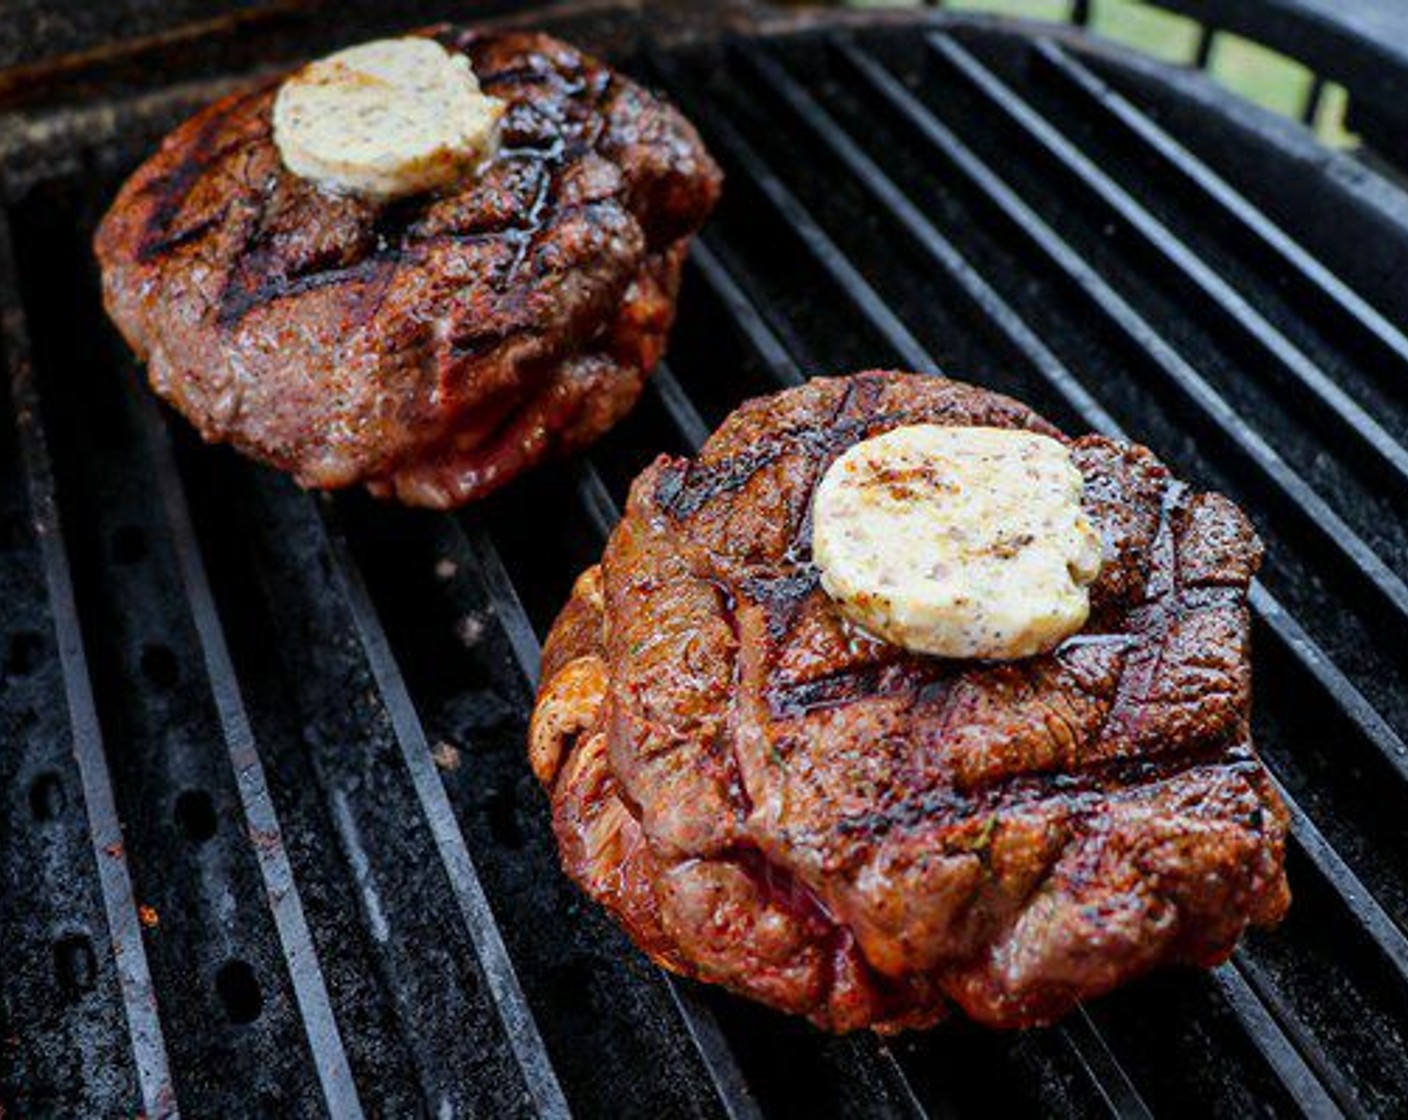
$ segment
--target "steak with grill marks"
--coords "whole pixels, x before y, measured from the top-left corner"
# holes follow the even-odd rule
[[[446,28],[432,33],[447,49],[466,53],[485,93],[506,102],[499,150],[479,175],[450,192],[384,203],[331,194],[287,171],[271,136],[276,81],[217,102],[177,129],[125,185],[95,237],[109,313],[149,368],[151,385],[213,441],[226,441],[295,475],[304,486],[327,488],[359,483],[414,504],[445,507],[481,496],[546,456],[580,447],[610,427],[634,402],[664,347],[687,245],[717,200],[721,176],[690,124],[673,108],[588,56],[540,33],[472,33]]]
[[[941,378],[875,373],[811,382],[736,410],[693,459],[660,458],[639,477],[600,563],[581,576],[547,643],[529,747],[535,771],[549,791],[565,868],[658,962],[840,1030],[928,1025],[954,1004],[979,1022],[1007,1028],[1037,1024],[1160,964],[1221,962],[1246,927],[1277,922],[1290,900],[1282,866],[1287,813],[1251,746],[1248,590],[1262,547],[1244,515],[1228,499],[1184,486],[1147,449],[1091,435],[1071,441],[1019,402]],[[914,422],[1027,428],[1066,441],[1084,480],[1084,508],[1102,538],[1105,560],[1084,629],[1044,655],[1007,663],[939,660],[910,654],[847,625],[810,564],[809,501],[825,466],[853,443]]]

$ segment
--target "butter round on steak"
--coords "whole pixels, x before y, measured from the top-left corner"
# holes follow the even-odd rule
[[[466,56],[484,94],[503,103],[495,150],[474,172],[445,190],[393,199],[338,193],[289,171],[274,140],[272,116],[279,82],[220,100],[178,128],[124,186],[95,237],[108,311],[147,366],[153,387],[213,441],[225,441],[319,489],[366,483],[375,493],[442,508],[480,497],[547,456],[570,451],[596,438],[630,408],[663,350],[687,245],[718,199],[721,176],[692,127],[674,108],[571,46],[534,32],[477,33],[446,28],[432,34],[448,50]]]
[[[1019,402],[952,381],[889,372],[823,380],[743,405],[691,460],[662,457],[639,476],[600,563],[582,574],[547,643],[530,738],[531,763],[550,795],[565,870],[619,919],[640,947],[668,969],[720,984],[833,1030],[925,1026],[954,1006],[981,1023],[1008,1028],[1039,1024],[1158,965],[1220,963],[1246,927],[1277,922],[1290,900],[1282,866],[1287,813],[1251,746],[1248,589],[1262,552],[1249,521],[1228,499],[1183,485],[1146,449],[1093,435],[1070,440]],[[1101,539],[1103,560],[1084,627],[1048,653],[1015,661],[948,660],[910,653],[847,624],[810,562],[812,491],[832,460],[859,441],[908,424],[1024,428],[1064,442],[1083,479],[1083,509]]]

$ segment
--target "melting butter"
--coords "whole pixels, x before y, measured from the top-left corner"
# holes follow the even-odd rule
[[[505,103],[483,94],[467,58],[425,37],[378,40],[344,50],[304,66],[281,84],[273,109],[273,137],[288,170],[332,190],[383,201],[449,187],[474,172],[493,152]]]
[[[1101,539],[1081,508],[1083,479],[1062,442],[1022,430],[923,424],[898,428],[852,446],[829,467],[815,491],[813,511],[813,552],[823,587],[850,620],[878,636],[912,651],[947,658],[1021,658],[1048,650],[1084,626],[1089,610],[1088,588],[1101,569]]]

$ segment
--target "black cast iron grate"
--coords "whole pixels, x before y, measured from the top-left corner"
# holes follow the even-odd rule
[[[0,591],[5,601],[0,692],[0,990],[4,994],[1,1099],[19,1115],[594,1115],[1389,1114],[1408,1108],[1408,750],[1408,517],[1408,299],[1398,286],[1408,257],[1408,198],[1280,124],[1148,65],[940,16],[911,27],[837,30],[641,50],[626,67],[667,89],[695,119],[729,174],[727,200],[692,257],[671,356],[636,413],[588,456],[453,518],[309,495],[164,421],[99,307],[86,241],[114,186],[169,121],[156,111],[12,193],[0,230],[0,300],[11,412],[0,428]],[[1257,595],[1258,740],[1294,811],[1293,912],[1278,932],[1253,935],[1220,970],[1164,973],[1097,1002],[1052,1029],[995,1036],[958,1023],[900,1040],[837,1039],[655,971],[561,877],[522,743],[539,642],[577,571],[597,556],[631,477],[658,451],[686,452],[742,398],[820,373],[886,365],[949,371],[1021,396],[1069,428],[1126,433],[1253,511],[1272,552]]]

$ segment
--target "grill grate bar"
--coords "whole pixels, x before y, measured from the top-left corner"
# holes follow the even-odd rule
[[[135,392],[137,409],[175,553],[187,602],[197,631],[214,702],[220,720],[248,832],[255,840],[253,848],[324,1098],[331,1116],[360,1118],[363,1111],[284,842],[283,835],[223,631],[190,515],[188,500],[172,454],[169,434],[150,394],[142,387]]]
[[[1063,1036],[1101,1095],[1112,1114],[1127,1120],[1152,1120],[1153,1114],[1113,1053],[1084,1006],[1080,1007],[1063,1022],[1067,1024]]]
[[[1095,199],[1138,237],[1202,302],[1207,310],[1226,328],[1237,333],[1268,361],[1279,366],[1318,416],[1333,419],[1339,436],[1370,464],[1395,475],[1400,484],[1408,484],[1408,452],[1370,414],[1276,328],[1259,311],[1169,229],[1064,136],[1012,88],[951,37],[936,34],[929,37],[928,44],[978,92],[1080,184],[1084,195]]]
[[[657,399],[688,446],[696,449],[708,439],[710,430],[688,397],[667,363],[662,361],[656,368],[648,383]]]
[[[1211,975],[1226,1001],[1242,1021],[1254,1025],[1248,1033],[1258,1050],[1307,1116],[1315,1118],[1333,1118],[1345,1115],[1302,1055],[1294,1046],[1243,975],[1232,964],[1213,969]]]
[[[718,1099],[730,1120],[761,1120],[762,1113],[711,1010],[677,977],[662,968],[661,974],[713,1084]],[[485,573],[485,588],[494,615],[507,634],[519,669],[532,690],[540,683],[541,644],[490,532],[470,513],[459,518],[469,545]],[[609,514],[612,501],[594,467],[585,462],[578,470],[578,489],[599,511],[588,515],[596,526],[599,512]]]
[[[484,578],[486,595],[493,606],[494,614],[505,633],[520,671],[531,687],[536,688],[540,675],[541,648],[538,639],[505,565],[485,526],[477,514],[465,514],[455,522],[463,531],[469,551],[479,559]]]
[[[775,379],[784,386],[800,385],[805,380],[798,365],[779,338],[768,327],[752,299],[739,287],[711,245],[712,235],[706,230],[694,243],[689,260],[695,265],[707,284],[729,313],[730,320],[748,340],[751,347]]]
[[[801,385],[805,379],[798,371],[799,367],[788,353],[780,367],[767,359],[768,348],[782,346],[781,341],[754,304],[751,318],[736,320],[735,325],[749,350],[758,355],[773,378],[783,388]],[[701,271],[716,296],[722,301],[726,294],[752,300],[732,273],[719,263],[717,272]]]
[[[1317,868],[1336,890],[1347,907],[1356,912],[1361,900],[1368,897],[1367,892],[1351,874],[1349,880],[1335,878],[1335,867],[1316,864]],[[1244,1005],[1239,1002],[1230,1005],[1249,1034],[1255,1035],[1259,1031],[1268,1028],[1279,1031],[1274,1019],[1262,1016],[1250,1017],[1244,1014]],[[712,111],[701,103],[696,102],[693,106],[695,118],[709,123],[708,131],[711,137],[716,137]],[[720,146],[727,149],[736,157],[738,163],[751,171],[745,157],[752,149],[745,150],[741,147],[737,150],[727,140]],[[1257,1046],[1264,1050],[1276,1051],[1281,1045],[1290,1046],[1290,1042],[1283,1036],[1280,1041],[1264,1039],[1257,1039]],[[884,176],[872,165],[861,178],[872,184]],[[1330,846],[1320,838],[1323,846],[1315,845],[1307,849],[1307,855],[1314,861],[1317,853],[1321,853]],[[672,91],[683,100],[695,100],[683,95],[684,91],[677,87]],[[806,238],[804,230],[797,230],[798,239],[810,244],[811,240]],[[1108,434],[1121,435],[1118,427],[1104,429]],[[778,189],[790,194],[789,189],[778,183]],[[1317,1065],[1325,1065],[1327,1060],[1322,1058],[1317,1061]],[[734,285],[737,291],[742,292],[742,287],[735,281]],[[1107,1098],[1111,1095],[1108,1090],[1102,1089]],[[1070,399],[1070,404],[1077,405],[1077,399]],[[1302,1029],[1298,1032],[1304,1037],[1308,1037]],[[1287,1082],[1288,1089],[1294,1087]],[[1345,866],[1337,860],[1340,867]],[[1274,1066],[1278,1073],[1280,1067]],[[759,159],[754,153],[753,159]],[[756,321],[761,322],[761,315]],[[933,234],[938,237],[937,230]]]
[[[1285,1001],[1276,986],[1253,959],[1238,951],[1228,969],[1245,982],[1260,1002],[1274,1018],[1340,1109],[1347,1114],[1358,1117],[1367,1117],[1368,1113],[1357,1101],[1353,1088],[1334,1062]]]
[[[1289,791],[1273,773],[1271,780],[1285,802],[1290,818],[1293,837],[1319,874],[1330,884],[1363,931],[1367,933],[1404,983],[1408,986],[1408,938],[1295,800]]]
[[[971,182],[998,210],[1003,219],[1072,282],[1094,311],[1149,361],[1149,367],[1197,410],[1229,446],[1238,449],[1271,489],[1277,492],[1305,529],[1357,579],[1367,580],[1372,589],[1397,613],[1408,620],[1408,587],[1310,485],[1237,413],[1167,341],[997,175],[887,72],[875,87],[954,169]],[[865,57],[862,72],[867,81],[880,78],[878,62]],[[859,59],[852,48],[842,47],[843,58]]]
[[[0,213],[0,292],[6,293],[7,304],[0,306],[0,338],[6,352],[20,453],[27,478],[34,526],[42,557],[73,738],[72,748],[77,763],[114,963],[135,1065],[144,1114],[155,1119],[179,1116],[170,1065],[142,935],[132,881],[128,871],[112,781],[105,754],[57,502],[51,459],[40,419],[39,401],[23,314],[19,304],[9,219]]]
[[[320,519],[326,542],[358,631],[360,640],[395,733],[402,756],[446,874],[528,1092],[539,1115],[560,1120],[570,1117],[570,1110],[516,974],[444,786],[438,774],[424,730],[369,593],[332,512]]]
[[[921,1102],[903,1068],[890,1046],[885,1041],[876,1041],[874,1048],[875,1060],[881,1072],[898,1093],[900,1103],[913,1117],[921,1119],[932,1114],[944,1120],[950,1120],[958,1115],[956,1108],[949,1101],[941,1101],[932,1109],[928,1108]],[[850,1042],[851,1050],[859,1056],[862,1052],[860,1043]]]
[[[1171,172],[1194,189],[1212,210],[1231,216],[1251,242],[1273,256],[1320,310],[1332,313],[1334,324],[1356,334],[1394,368],[1396,375],[1408,375],[1408,337],[1335,275],[1229,183],[1146,114],[1053,40],[1036,42],[1035,54],[1067,88],[1078,92],[1095,112],[1111,121],[1157,159],[1161,170]]]
[[[1366,697],[1272,594],[1259,584],[1254,584],[1251,593],[1251,606],[1284,649],[1301,665],[1328,697],[1349,719],[1356,728],[1383,756],[1402,778],[1408,781],[1408,747],[1403,738],[1384,718]]]
[[[864,154],[824,110],[770,58],[758,56],[751,59],[755,69],[777,95],[791,105],[824,141],[894,214],[914,240],[933,254],[941,267],[947,268],[952,260],[963,264],[959,279],[977,279],[958,252],[869,157]],[[1279,781],[1276,786],[1288,805],[1293,821],[1293,834],[1307,856],[1404,980],[1408,983],[1408,939]],[[1279,637],[1288,627],[1294,627],[1296,639],[1289,648],[1312,672],[1330,663],[1271,595],[1258,585],[1253,591],[1253,606],[1264,609]],[[1085,416],[1092,425],[1120,438],[1128,438],[1109,418],[1094,414]],[[1389,733],[1392,739],[1379,745],[1402,773],[1404,758],[1393,742],[1397,737]],[[1053,356],[1052,360],[1063,373],[1062,383],[1072,384],[1075,380]],[[1044,348],[1035,355],[1028,355],[1038,368],[1044,368],[1039,359],[1050,354]],[[1343,690],[1326,685],[1326,690],[1334,700]],[[1355,691],[1360,707],[1368,703]],[[1341,677],[1339,682],[1352,689]]]
[[[584,459],[572,468],[578,495],[597,535],[605,542],[619,518],[619,510],[599,472],[590,459]]]
[[[689,982],[665,973],[667,988],[697,1051],[705,1062],[729,1120],[762,1120],[762,1112],[751,1092],[714,1014],[704,1003],[700,995]]]

